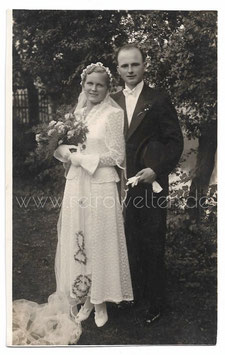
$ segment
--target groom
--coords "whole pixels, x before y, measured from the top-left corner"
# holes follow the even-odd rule
[[[183,139],[176,112],[168,96],[160,90],[151,88],[143,82],[145,67],[145,56],[139,47],[133,44],[129,44],[120,48],[117,53],[118,72],[125,84],[125,89],[111,96],[123,109],[125,114],[124,131],[126,142],[126,152],[127,178],[138,175],[138,185],[129,188],[126,202],[126,215],[125,226],[129,259],[135,300],[135,304],[141,301],[147,311],[145,321],[147,326],[160,317],[165,299],[165,283],[164,252],[166,229],[166,213],[168,189],[168,175],[175,167],[178,162],[183,150]],[[158,182],[162,189],[161,192],[154,190],[153,181]]]

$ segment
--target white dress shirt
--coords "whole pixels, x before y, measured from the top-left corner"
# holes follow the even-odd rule
[[[135,88],[132,89],[132,90],[128,88],[126,84],[125,83],[125,88],[123,91],[125,98],[126,107],[128,122],[128,126],[130,126],[131,121],[136,105],[140,94],[143,88],[144,84],[144,83],[142,80],[141,82],[137,84]]]

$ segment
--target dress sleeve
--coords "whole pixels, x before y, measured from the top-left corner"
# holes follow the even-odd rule
[[[122,164],[124,160],[125,156],[125,143],[123,133],[123,126],[124,122],[123,111],[117,110],[119,111],[112,112],[107,118],[106,123],[105,142],[106,148],[106,152],[101,154],[92,154],[82,155],[81,163],[81,167],[85,169],[88,173],[92,175],[96,171],[97,167],[112,166],[117,166],[123,169]]]

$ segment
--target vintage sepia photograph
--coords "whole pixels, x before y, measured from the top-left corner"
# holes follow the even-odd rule
[[[8,13],[8,23],[11,33],[12,64],[10,69],[12,80],[11,118],[12,160],[12,260],[11,264],[12,292],[11,310],[8,314],[8,346],[19,347],[51,346],[174,345],[216,345],[217,337],[217,10],[74,10],[14,9]]]

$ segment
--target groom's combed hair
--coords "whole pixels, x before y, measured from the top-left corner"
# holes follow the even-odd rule
[[[123,50],[127,50],[134,49],[134,48],[140,51],[140,52],[142,56],[143,62],[144,62],[146,58],[146,54],[144,52],[140,47],[138,44],[133,43],[129,43],[124,45],[118,49],[117,48],[116,54],[116,58],[118,62],[118,57],[119,53]]]

